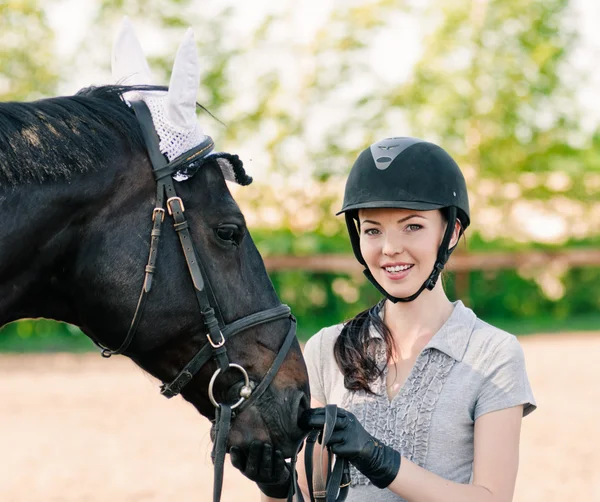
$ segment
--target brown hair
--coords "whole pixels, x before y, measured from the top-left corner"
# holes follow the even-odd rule
[[[381,336],[386,346],[386,362],[391,358],[394,346],[392,334],[379,315],[385,300],[381,300],[378,304],[360,313],[346,323],[336,341],[334,347],[334,357],[344,377],[344,386],[348,389],[354,391],[363,390],[370,394],[374,394],[369,385],[383,374],[384,368],[377,365],[376,354],[377,344],[382,342],[370,336],[370,329],[371,325]]]

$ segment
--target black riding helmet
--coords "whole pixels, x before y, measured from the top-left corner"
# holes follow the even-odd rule
[[[445,150],[435,144],[411,137],[392,137],[376,142],[361,153],[352,167],[346,183],[343,206],[338,215],[344,213],[354,253],[359,262],[365,266],[364,274],[382,294],[395,303],[399,301],[406,302],[416,299],[425,288],[432,290],[436,283],[442,270],[454,248],[448,249],[454,227],[454,222],[459,219],[463,232],[470,224],[468,195],[465,180],[457,164]],[[399,298],[389,295],[373,277],[367,267],[360,250],[358,227],[358,210],[367,208],[396,208],[420,210],[444,209],[448,222],[432,273],[417,292],[409,297]]]

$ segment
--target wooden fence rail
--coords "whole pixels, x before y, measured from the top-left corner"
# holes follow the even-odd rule
[[[456,272],[466,272],[474,270],[494,271],[503,269],[536,268],[544,268],[553,264],[561,264],[568,268],[587,267],[600,267],[600,248],[583,248],[557,251],[494,252],[486,253],[457,253],[452,256],[447,268]],[[307,256],[290,256],[284,255],[263,257],[268,271],[293,270],[302,270],[314,272],[361,273],[362,269],[353,255],[329,254]]]

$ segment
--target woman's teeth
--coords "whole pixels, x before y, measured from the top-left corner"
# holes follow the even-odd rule
[[[401,265],[403,266],[399,266],[385,267],[385,270],[391,273],[396,272],[398,272],[406,270],[412,267],[414,265]]]

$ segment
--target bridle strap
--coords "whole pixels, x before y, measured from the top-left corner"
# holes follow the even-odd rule
[[[267,321],[273,321],[287,318],[291,316],[291,309],[286,304],[282,304],[268,310],[260,311],[237,320],[225,326],[222,331],[223,335],[226,339],[244,330],[257,326]]]
[[[145,275],[143,284],[135,311],[126,336],[120,346],[114,350],[108,348],[95,341],[94,342],[102,349],[101,353],[103,357],[108,358],[113,355],[122,354],[130,345],[137,331],[146,303],[148,295],[151,290],[156,267],[162,223],[164,222],[164,186],[162,182],[158,182],[155,207],[152,213],[152,220],[153,224],[151,232],[151,240],[148,261],[145,267]],[[163,155],[163,163],[165,161]]]
[[[224,468],[224,464],[226,453],[227,440],[231,424],[232,416],[232,409],[230,405],[222,403],[216,412],[216,427],[214,444],[211,456],[214,466],[214,471],[213,500],[216,502],[220,501],[222,491]]]
[[[187,365],[183,369],[174,380],[167,384],[163,384],[161,390],[161,394],[168,398],[175,396],[211,358],[213,354],[213,348],[210,343],[203,346]],[[235,335],[247,329],[266,322],[291,317],[291,311],[287,305],[280,305],[272,309],[256,313],[236,321],[226,326],[222,331],[222,337],[226,341]],[[290,336],[290,332],[288,332],[288,337]]]
[[[157,186],[155,207],[152,214],[153,224],[149,257],[145,270],[145,279],[129,330],[121,345],[115,351],[100,345],[104,357],[125,353],[135,336],[152,284],[155,271],[161,228],[165,214],[165,195],[167,210],[173,219],[173,225],[179,239],[190,275],[203,320],[208,332],[206,336],[208,341],[170,383],[162,383],[161,394],[168,398],[177,395],[212,358],[218,366],[209,385],[209,396],[217,408],[215,415],[216,433],[212,455],[215,471],[213,501],[219,502],[222,490],[224,462],[228,436],[235,413],[239,413],[256,401],[269,387],[285,359],[296,337],[296,321],[287,305],[282,305],[252,314],[225,325],[202,263],[191,236],[183,202],[177,195],[172,175],[186,166],[210,153],[214,145],[211,138],[207,137],[203,143],[170,162],[160,151],[158,138],[148,106],[142,101],[132,101],[131,105],[138,119],[151,163]],[[229,363],[225,342],[238,333],[261,324],[286,318],[290,318],[290,328],[271,366],[254,390],[250,388],[247,373],[241,366]],[[233,366],[244,374],[245,382],[244,394],[240,393],[240,400],[233,405],[216,403],[211,389],[217,375]]]
[[[270,385],[288,354],[290,348],[296,337],[296,318],[290,314],[290,327],[285,339],[268,371],[264,375],[260,383],[252,392],[249,398],[244,401],[237,411],[239,413],[248,407],[262,395]]]

